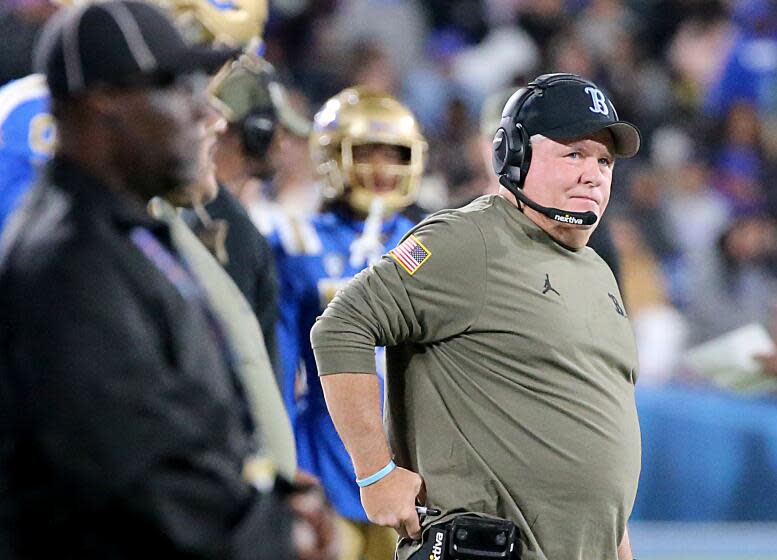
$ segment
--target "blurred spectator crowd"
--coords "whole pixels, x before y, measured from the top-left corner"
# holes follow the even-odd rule
[[[308,115],[342,88],[356,83],[393,93],[416,113],[428,138],[430,160],[418,203],[426,211],[461,205],[495,188],[486,153],[504,100],[530,77],[544,72],[574,72],[607,88],[621,109],[621,118],[635,123],[642,131],[644,148],[636,159],[618,163],[607,221],[620,254],[620,283],[638,337],[643,382],[659,382],[676,373],[682,349],[748,323],[777,324],[777,187],[772,180],[777,170],[777,1],[761,0],[272,0],[264,52],[288,85],[296,108]],[[278,171],[273,179],[241,194],[259,224],[272,222],[268,208],[297,214],[315,212],[320,201],[306,139],[290,133],[283,135],[271,151]],[[45,0],[0,0],[0,32],[5,46],[0,51],[0,84],[31,72],[31,46],[40,27],[55,9]]]

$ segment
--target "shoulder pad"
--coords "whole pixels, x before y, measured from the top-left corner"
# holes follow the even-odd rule
[[[34,158],[48,159],[53,151],[55,131],[54,121],[49,108],[49,95],[44,76],[37,73],[11,82],[0,89],[0,148],[19,154]]]
[[[275,216],[276,213],[270,205],[262,203],[262,204],[253,205],[248,208],[249,215],[254,225],[263,236],[270,240],[277,235],[275,224],[276,221]]]

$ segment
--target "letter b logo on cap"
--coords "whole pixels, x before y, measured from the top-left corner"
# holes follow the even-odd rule
[[[592,97],[592,106],[588,109],[595,113],[600,113],[606,116],[609,115],[609,111],[604,94],[599,89],[592,87],[586,87],[584,91]]]

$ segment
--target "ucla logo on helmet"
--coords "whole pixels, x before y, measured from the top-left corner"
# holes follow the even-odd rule
[[[222,11],[227,10],[236,10],[237,6],[230,0],[208,0],[208,3],[217,9]]]
[[[379,120],[369,121],[369,131],[377,133],[386,133],[395,132],[396,127],[394,123],[390,122],[382,121]]]

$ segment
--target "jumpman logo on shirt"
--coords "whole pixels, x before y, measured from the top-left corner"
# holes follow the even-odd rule
[[[560,293],[554,288],[552,286],[549,279],[549,275],[546,273],[545,283],[543,289],[542,294],[546,294],[549,290],[555,293],[560,296]]]

